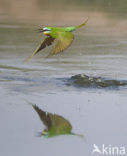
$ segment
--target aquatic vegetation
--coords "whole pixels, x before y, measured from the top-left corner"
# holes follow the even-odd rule
[[[79,87],[103,87],[101,88],[108,87],[114,87],[123,86],[127,85],[127,80],[116,80],[99,77],[96,77],[88,76],[84,74],[77,74],[79,75],[75,75],[70,78],[67,83],[69,85],[73,85]]]

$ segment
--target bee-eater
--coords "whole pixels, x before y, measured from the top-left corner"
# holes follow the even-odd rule
[[[35,110],[38,114],[41,120],[44,124],[46,127],[47,128],[43,130],[40,134],[44,136],[46,138],[54,137],[60,135],[76,135],[82,137],[83,137],[83,135],[77,134],[71,132],[72,128],[72,127],[69,121],[65,119],[61,116],[54,114],[48,113],[42,110],[38,107],[36,105],[32,105]]]
[[[41,50],[48,46],[52,45],[53,42],[55,44],[48,56],[48,57],[52,55],[56,54],[63,51],[66,48],[72,43],[74,36],[72,33],[74,31],[79,28],[81,28],[81,27],[86,25],[86,23],[88,20],[88,19],[82,24],[77,26],[65,27],[44,27],[41,29],[39,29],[39,32],[42,32],[46,37],[42,43],[35,50],[32,54],[32,55],[28,57],[25,61],[28,61],[30,59]]]

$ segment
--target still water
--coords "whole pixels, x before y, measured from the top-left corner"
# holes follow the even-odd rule
[[[0,155],[5,156],[10,155],[17,156],[29,156],[42,155],[49,156],[51,155],[56,156],[60,155],[65,156],[76,156],[78,155],[83,156],[87,155],[88,156],[92,155],[93,143],[101,147],[102,144],[116,146],[126,146],[127,140],[126,132],[127,132],[126,120],[127,116],[127,87],[107,88],[77,87],[73,84],[67,85],[65,82],[73,76],[79,74],[83,74],[94,77],[99,77],[117,80],[127,80],[127,31],[126,26],[127,22],[125,18],[120,19],[119,17],[106,17],[99,12],[92,15],[92,13],[88,13],[90,16],[88,24],[84,27],[74,32],[75,38],[71,46],[63,53],[47,58],[46,57],[51,48],[49,47],[45,49],[35,56],[27,63],[24,62],[25,58],[29,56],[44,37],[42,34],[36,33],[36,29],[40,26],[33,24],[22,24],[18,22],[12,23],[2,21],[0,25],[0,107],[0,148]],[[73,132],[84,135],[84,139],[76,136],[63,135],[48,139],[41,137],[37,137],[36,133],[41,131],[44,127],[35,111],[29,103],[37,104],[42,110],[60,115],[66,119],[71,123]],[[56,18],[53,26],[71,25],[71,22],[59,21]],[[74,25],[82,23],[82,21],[77,20],[76,24],[73,19]],[[47,19],[47,23],[51,23],[50,19]],[[97,19],[97,24],[94,16],[95,15]]]

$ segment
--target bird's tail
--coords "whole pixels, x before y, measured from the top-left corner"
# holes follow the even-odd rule
[[[88,20],[88,17],[85,22],[77,26],[76,27],[76,28],[80,28],[86,25],[86,24]]]
[[[75,133],[70,133],[73,135],[80,136],[78,137],[84,138],[84,135]]]

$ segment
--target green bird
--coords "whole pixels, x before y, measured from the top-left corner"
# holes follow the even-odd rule
[[[28,57],[25,61],[28,61],[36,54],[41,50],[47,47],[48,46],[52,45],[53,42],[55,44],[51,51],[47,57],[51,56],[52,55],[56,54],[63,51],[66,48],[72,43],[74,36],[72,33],[74,31],[79,28],[81,28],[81,27],[86,25],[86,23],[88,20],[88,19],[82,24],[77,26],[65,27],[44,27],[41,29],[39,29],[39,32],[42,32],[46,37],[42,43],[35,50],[32,54],[32,55]]]
[[[36,105],[32,105],[35,110],[38,114],[41,120],[44,124],[46,127],[40,134],[44,136],[46,138],[54,137],[60,135],[76,135],[82,137],[83,137],[83,135],[77,134],[71,132],[72,128],[72,127],[69,121],[65,119],[61,116],[54,114],[48,113],[42,110],[38,107]]]

